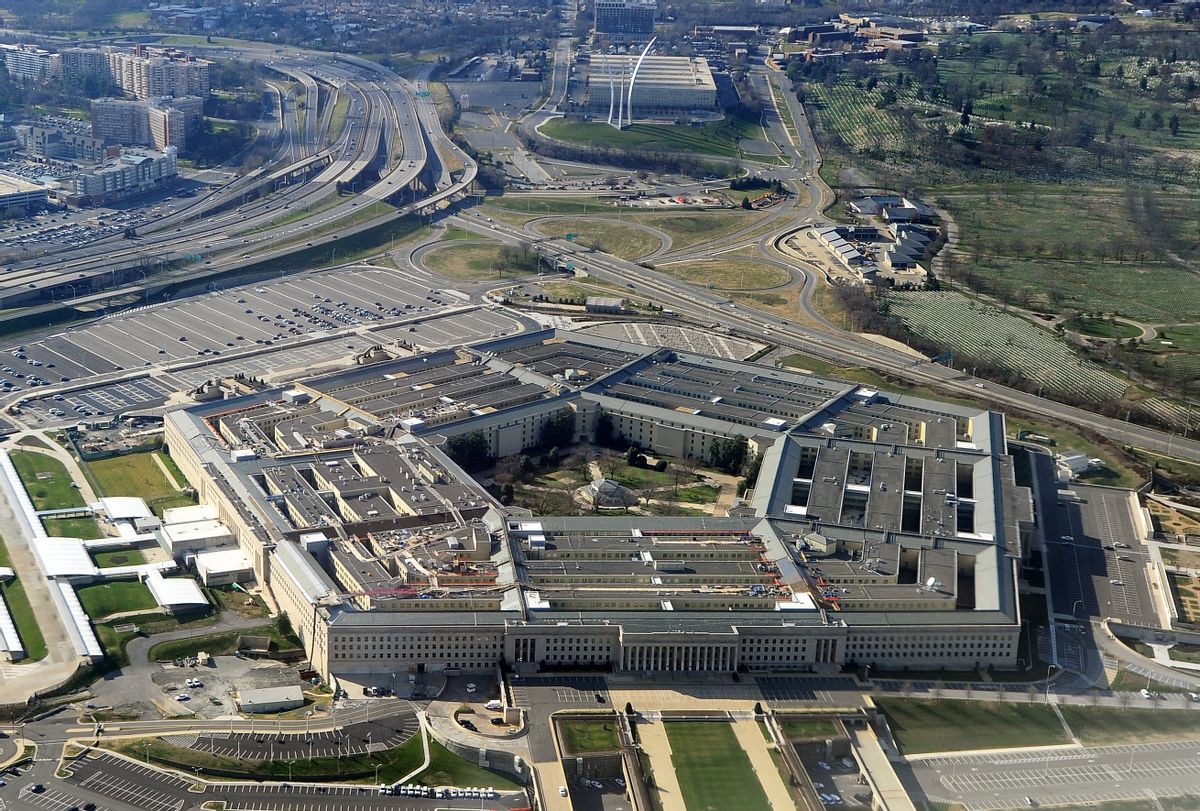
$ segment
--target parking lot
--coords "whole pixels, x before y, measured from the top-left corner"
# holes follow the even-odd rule
[[[1027,805],[1027,797],[1042,805],[1075,806],[1121,799],[1178,796],[1195,789],[1194,776],[1200,772],[1200,752],[1196,741],[1096,747],[1052,751],[1018,750],[976,755],[952,755],[923,758],[912,763],[913,775],[929,800],[961,801],[970,809],[994,809]]]
[[[376,344],[389,345],[402,341],[425,348],[436,348],[520,331],[527,324],[515,315],[479,308],[446,313],[446,307],[461,303],[426,289],[398,288],[389,270],[347,270],[335,280],[326,273],[214,294],[175,305],[162,305],[115,316],[73,331],[9,348],[0,371],[0,393],[83,380],[91,376],[152,367],[146,376],[27,400],[22,407],[33,424],[53,425],[159,406],[173,392],[194,387],[205,381],[241,373],[269,381],[306,372],[323,363],[350,358]],[[188,366],[165,371],[159,367]],[[412,323],[387,327],[396,321]]]
[[[1157,625],[1158,621],[1146,576],[1147,553],[1134,527],[1126,496],[1118,491],[1076,484],[1072,488],[1076,495],[1075,500],[1060,500],[1055,511],[1055,521],[1047,527],[1047,568],[1055,613],[1080,617],[1091,615],[1106,616],[1137,624]]]
[[[529,706],[533,704],[585,704],[606,706],[610,703],[606,681],[602,676],[544,676],[522,677],[511,682],[512,691],[515,703],[519,706]],[[602,696],[603,701],[598,701],[596,695]]]
[[[366,752],[393,748],[402,744],[418,732],[419,724],[415,713],[407,712],[368,722],[351,725],[340,730],[307,734],[276,735],[248,733],[213,733],[202,735],[172,736],[172,743],[221,755],[249,759],[276,760],[362,754]]]
[[[861,692],[864,688],[851,677],[758,677],[756,680],[760,691],[765,699],[775,705],[786,705],[790,703],[830,702],[834,701],[834,693]]]
[[[50,785],[39,795],[24,789],[16,806],[63,811],[71,806],[82,807],[87,800],[96,803],[98,811],[114,809],[136,809],[140,811],[177,811],[184,807],[197,807],[204,803],[224,803],[224,808],[263,811],[342,811],[350,807],[371,811],[387,809],[427,811],[448,806],[445,800],[380,795],[373,786],[240,782],[236,783],[189,781],[143,765],[93,750],[84,759],[69,763],[67,780]],[[523,792],[505,792],[495,799],[471,799],[453,805],[475,809],[494,810],[527,807],[528,801]],[[193,784],[201,791],[192,791]]]

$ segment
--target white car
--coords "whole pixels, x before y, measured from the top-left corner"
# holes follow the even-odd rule
[[[175,701],[184,702],[190,700],[190,695],[186,693],[181,693],[175,696]]]

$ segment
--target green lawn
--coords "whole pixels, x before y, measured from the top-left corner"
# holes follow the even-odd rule
[[[103,568],[137,565],[146,563],[146,558],[140,549],[120,549],[95,552],[91,555],[96,567]]]
[[[563,719],[556,722],[564,754],[570,756],[596,752],[605,752],[619,750],[619,739],[617,729],[617,722],[613,717],[592,719]]]
[[[149,590],[142,582],[134,580],[122,580],[105,583],[98,583],[77,588],[77,594],[86,613],[94,619],[120,612],[151,609],[156,608],[157,604]]]
[[[1124,339],[1141,336],[1141,330],[1126,323],[1099,318],[1078,316],[1065,321],[1065,328],[1085,335],[1106,338]]]
[[[1139,700],[1144,706],[1123,709],[1106,707],[1090,707],[1074,705],[1062,705],[1061,710],[1073,732],[1086,745],[1110,745],[1156,741],[1194,739],[1200,737],[1200,713],[1192,710],[1174,709],[1152,709],[1151,702]]]
[[[767,212],[736,209],[670,212],[666,211],[652,211],[639,215],[638,222],[665,230],[672,238],[672,251],[678,251],[698,244],[716,240],[734,232],[757,225],[767,216]]]
[[[416,778],[415,782],[429,786],[453,785],[458,786],[485,786],[507,791],[520,789],[519,785],[504,775],[481,767],[454,754],[432,739],[429,744],[430,752],[430,766]]]
[[[300,646],[294,638],[284,636],[275,624],[264,625],[237,631],[217,633],[183,639],[166,641],[153,646],[147,654],[151,661],[168,661],[194,655],[201,650],[216,655],[230,655],[236,650],[237,641],[240,636],[269,636],[278,650],[294,650]]]
[[[557,118],[547,121],[540,129],[541,133],[550,138],[582,146],[619,149],[632,151],[669,152],[708,155],[730,158],[743,156],[738,143],[741,138],[762,139],[763,133],[756,123],[738,118],[697,126],[638,123],[619,131],[603,122]],[[758,158],[770,161],[772,156],[766,155]]]
[[[78,538],[84,540],[100,539],[105,536],[95,519],[89,518],[43,518],[42,522],[45,530],[49,536]]]
[[[828,718],[818,718],[803,716],[789,716],[779,715],[778,719],[785,735],[792,740],[816,740],[839,736],[835,720]]]
[[[676,722],[665,722],[665,729],[671,746],[673,763],[688,811],[754,811],[758,809],[768,811],[771,807],[766,795],[755,775],[748,756],[738,742],[730,724],[725,722]]]
[[[734,256],[721,259],[656,265],[658,271],[695,284],[711,288],[730,290],[757,290],[782,286],[788,282],[789,277],[786,271],[772,265]]]
[[[63,464],[54,458],[40,453],[20,450],[10,451],[10,456],[36,510],[60,509],[85,506],[83,499]]]
[[[26,662],[42,660],[47,654],[47,647],[35,613],[29,601],[19,577],[15,577],[0,587],[4,599],[26,652]],[[0,538],[0,566],[11,568],[11,563],[4,541]]]
[[[899,748],[906,754],[991,748],[1021,747],[1069,743],[1068,738],[1052,708],[1042,704],[1015,704],[968,701],[882,698],[875,701],[886,716]],[[981,738],[981,730],[987,731]]]
[[[561,218],[538,223],[536,227],[539,232],[554,237],[564,237],[568,234],[578,234],[574,241],[578,244],[596,249],[624,259],[635,259],[651,253],[661,247],[663,241],[652,233],[627,222],[593,220],[573,218]]]
[[[497,280],[530,276],[537,272],[537,257],[531,250],[529,257],[522,257],[516,266],[504,268],[501,261],[503,246],[496,244],[478,244],[449,242],[446,247],[432,251],[425,256],[424,263],[430,270],[452,279],[471,281]]]
[[[88,469],[100,494],[107,496],[132,496],[144,499],[158,516],[164,509],[192,504],[192,498],[179,492],[165,476],[155,460],[156,456],[166,461],[167,457],[159,451],[151,451],[108,458],[87,463]],[[173,462],[168,465],[168,471],[174,466]]]
[[[715,503],[719,495],[719,489],[710,485],[695,485],[681,488],[677,491],[677,496],[680,501],[701,504]]]
[[[161,739],[149,738],[111,742],[110,747],[136,760],[150,760],[186,768],[218,769],[242,774],[249,778],[265,778],[304,781],[374,781],[377,764],[379,782],[394,782],[419,767],[423,760],[423,748],[420,734],[416,735],[400,746],[379,752],[341,757],[300,758],[293,760],[239,760],[234,757],[177,746]],[[503,775],[484,769],[456,756],[434,741],[430,741],[430,765],[415,781],[429,785],[453,784],[458,785],[490,786],[503,790],[512,790],[520,787]]]

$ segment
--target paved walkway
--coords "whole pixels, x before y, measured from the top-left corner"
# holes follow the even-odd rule
[[[76,484],[85,504],[91,504],[99,500],[97,496],[75,457],[60,445],[39,432],[35,431],[26,431],[9,437],[8,449],[34,452],[49,456],[61,462]],[[19,440],[25,437],[33,437],[45,445],[19,445]]]
[[[1170,657],[1169,650],[1173,645],[1165,644],[1147,643],[1154,652],[1153,658],[1155,662],[1172,668],[1184,670],[1196,671],[1200,672],[1200,664],[1175,660]]]
[[[770,756],[770,743],[763,735],[758,721],[746,719],[734,721],[732,727],[739,744],[749,757],[751,765],[774,811],[794,811],[796,804],[775,763]]]
[[[687,811],[672,759],[672,751],[666,733],[664,724],[661,720],[651,721],[642,718],[637,721],[638,737],[643,750],[649,758],[654,777],[654,788],[663,811]]]

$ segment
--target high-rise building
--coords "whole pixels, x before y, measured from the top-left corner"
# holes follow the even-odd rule
[[[595,32],[601,34],[648,37],[652,35],[657,9],[656,0],[594,0]]]
[[[133,52],[123,51],[112,48],[96,49],[72,48],[62,54],[63,75],[70,80],[91,74],[106,75],[123,90],[141,99],[166,96],[180,97],[189,95],[206,96],[210,88],[210,62],[181,52],[167,49],[149,49],[139,45]]]
[[[31,45],[15,44],[0,44],[0,57],[10,78],[15,81],[26,83],[46,80],[61,75],[61,56]]]
[[[186,96],[178,98],[167,97],[150,99],[145,101],[107,98],[94,100],[92,104],[92,119],[93,135],[110,143],[152,146],[160,150],[172,146],[182,150],[186,148],[187,136],[198,131],[202,118],[203,99],[198,96]]]

